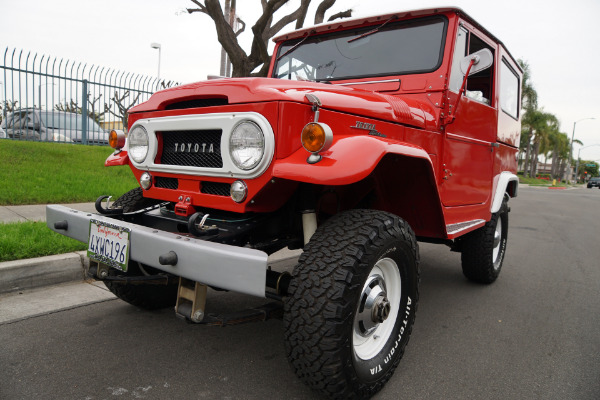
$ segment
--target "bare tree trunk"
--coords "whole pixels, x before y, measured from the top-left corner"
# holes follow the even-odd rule
[[[214,22],[219,42],[227,54],[232,70],[229,74],[234,77],[255,76],[267,76],[271,56],[268,52],[268,40],[274,36],[287,25],[294,22],[297,29],[303,27],[311,0],[301,0],[298,8],[274,23],[274,14],[289,0],[261,0],[262,9],[263,13],[252,27],[253,39],[250,54],[246,53],[238,42],[237,36],[244,31],[246,24],[235,16],[236,0],[226,0],[224,11],[221,7],[220,0],[190,0],[197,8],[186,8],[189,14],[197,12],[207,14]],[[315,24],[323,21],[326,12],[335,4],[336,0],[321,0],[315,14]],[[329,20],[351,16],[353,10],[347,10],[331,16]],[[222,67],[220,74],[227,75],[227,69]],[[238,23],[242,25],[238,30],[234,25]],[[258,72],[251,72],[262,65]],[[229,12],[226,10],[229,4]]]
[[[530,173],[529,177],[535,178],[537,169],[537,161],[539,148],[540,144],[539,143],[535,143],[531,160]]]
[[[557,175],[558,169],[558,150],[556,146],[553,151],[552,161],[551,170],[551,175],[553,179],[556,179],[558,174]]]
[[[526,151],[525,157],[524,172],[524,176],[528,176],[529,164],[531,154],[531,145],[532,129],[530,128],[528,135]]]
[[[221,52],[220,67],[220,71],[219,75],[222,76],[228,76],[227,73],[227,66],[229,65],[229,61],[227,53],[224,47],[222,47]],[[230,19],[230,11],[231,9],[230,4],[231,0],[225,0],[225,4],[224,15],[226,20],[229,21]]]
[[[559,178],[560,176],[561,180],[565,173],[566,165],[565,159],[562,159],[560,162],[559,173]]]
[[[236,22],[235,24],[236,16],[236,0],[230,0],[231,2],[231,6],[229,11],[228,20],[229,25],[231,26],[234,31],[236,31]],[[231,76],[231,70],[232,66],[231,61],[230,63],[228,58],[226,68],[226,76]]]

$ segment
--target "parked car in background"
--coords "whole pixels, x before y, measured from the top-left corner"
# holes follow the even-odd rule
[[[87,126],[86,137],[88,143],[99,144],[108,144],[108,132],[104,131],[94,120],[88,117],[85,121],[81,114],[50,110],[30,109],[22,109],[8,114],[2,125],[8,138],[17,139],[42,141],[83,142],[83,127],[85,122]]]
[[[587,188],[597,187],[600,188],[600,177],[592,177],[594,178],[590,178],[587,184]]]

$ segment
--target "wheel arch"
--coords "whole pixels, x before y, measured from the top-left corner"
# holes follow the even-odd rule
[[[361,198],[370,194],[368,208],[390,212],[406,220],[418,236],[441,238],[445,237],[445,222],[436,180],[432,158],[425,150],[417,146],[385,138],[366,136],[351,136],[339,138],[329,151],[323,154],[323,159],[315,164],[307,164],[307,157],[311,154],[302,148],[286,158],[276,161],[273,170],[274,177],[325,187],[349,197],[362,197],[353,204],[343,204],[340,210],[345,210],[353,207],[366,208]]]
[[[503,199],[507,193],[510,198],[517,197],[518,193],[518,187],[519,181],[517,175],[508,171],[504,171],[498,175],[498,179],[491,206],[491,213],[495,213],[499,211],[502,205]]]

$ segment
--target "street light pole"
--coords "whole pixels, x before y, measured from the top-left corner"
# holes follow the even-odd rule
[[[592,117],[587,117],[589,118],[584,118],[576,121],[574,122],[572,136],[570,146],[570,154],[568,162],[568,166],[567,171],[570,171],[571,167],[572,167],[571,162],[573,154],[573,144],[575,131],[577,122],[579,122],[585,120],[592,120],[596,118]],[[567,182],[571,181],[567,178]],[[578,177],[574,178],[577,179],[577,178]]]
[[[160,81],[160,73],[161,55],[161,44],[157,43],[151,43],[151,48],[156,49],[158,49],[159,54],[158,63],[158,72],[157,77]]]

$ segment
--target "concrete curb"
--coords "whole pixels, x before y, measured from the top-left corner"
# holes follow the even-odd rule
[[[89,267],[89,261],[85,251],[76,252],[30,259],[10,261],[0,263],[0,294],[2,294],[64,283],[78,281],[83,281],[88,278],[84,275]],[[276,266],[287,260],[299,257],[300,251],[281,250],[273,257],[269,259],[269,265]]]
[[[31,259],[10,261],[0,263],[0,293],[6,293],[21,290],[29,289],[75,281],[83,281],[85,278],[85,270],[88,266],[88,262],[85,251],[82,251],[50,256]]]

